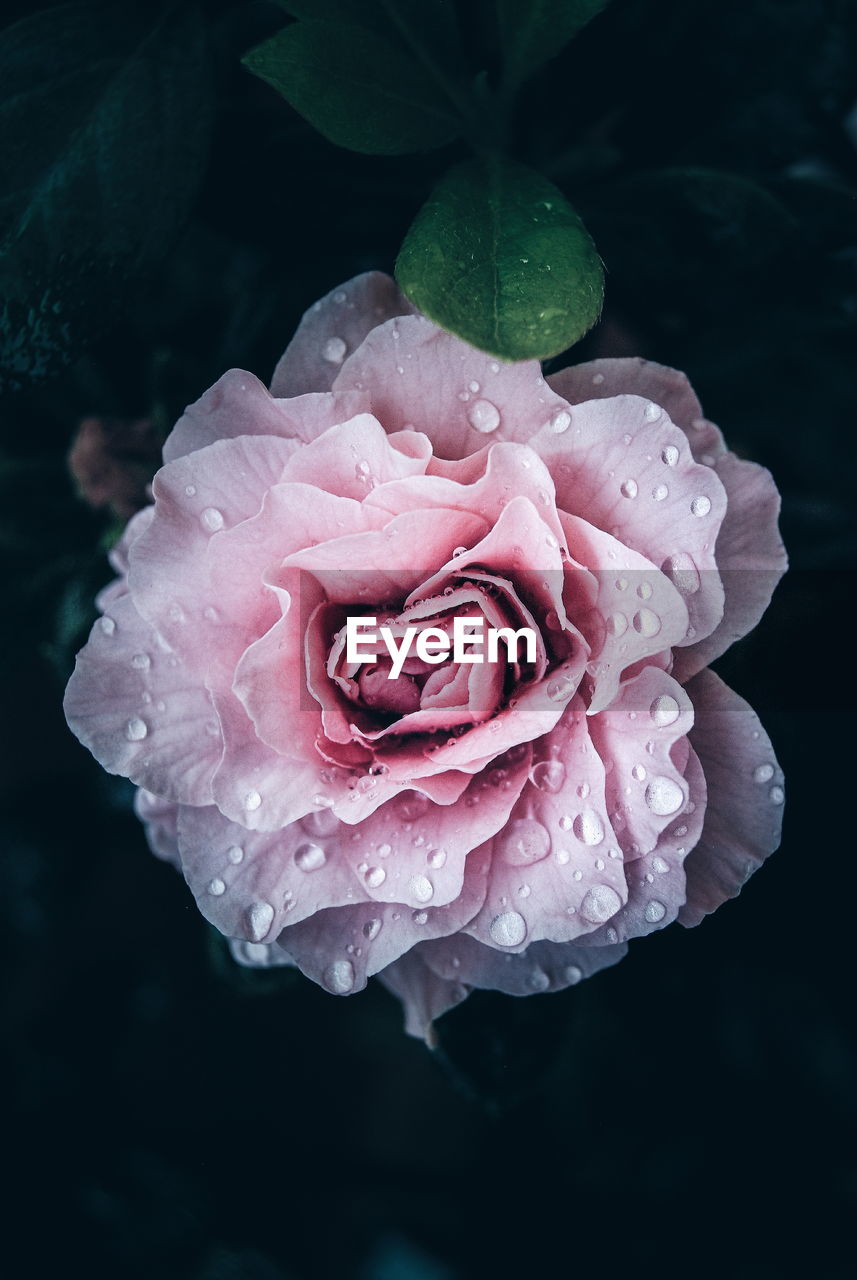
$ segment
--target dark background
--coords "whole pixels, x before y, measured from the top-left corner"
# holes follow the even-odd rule
[[[332,147],[239,65],[240,55],[283,23],[273,4],[94,6],[75,47],[34,19],[16,63],[35,96],[22,107],[0,80],[0,216],[21,181],[36,181],[45,130],[75,106],[74,66],[105,45],[115,68],[156,24],[181,36],[157,56],[171,97],[146,116],[145,92],[135,93],[142,135],[115,160],[116,184],[72,183],[56,224],[1,254],[0,532],[5,618],[2,628],[3,864],[0,910],[4,1153],[0,1256],[9,1274],[216,1280],[463,1280],[481,1277],[645,1273],[837,1280],[852,1275],[857,1187],[857,1044],[853,1012],[854,797],[855,383],[857,320],[857,5],[831,0],[617,1],[525,90],[516,119],[515,154],[544,169],[581,209],[608,269],[603,323],[564,360],[635,352],[685,369],[733,448],[771,467],[783,494],[783,530],[793,566],[760,627],[717,666],[759,712],[783,764],[788,789],[783,846],[740,896],[691,933],[677,926],[634,945],[623,964],[564,994],[520,999],[478,993],[441,1021],[438,1054],[403,1036],[399,1005],[375,984],[354,999],[334,999],[305,980],[235,970],[178,876],[148,853],[124,784],[105,775],[64,728],[60,693],[108,572],[102,551],[120,522],[77,496],[65,457],[83,417],[151,420],[161,430],[230,365],[267,377],[306,305],[358,271],[391,268],[402,236],[433,181],[462,150],[385,160]],[[495,65],[490,4],[460,4],[473,69]],[[4,5],[3,25],[35,13],[36,6]],[[155,467],[143,447],[131,461],[143,477]],[[146,149],[159,129],[161,161]]]

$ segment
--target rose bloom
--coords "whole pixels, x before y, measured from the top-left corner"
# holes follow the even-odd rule
[[[166,441],[152,505],[135,515],[111,558],[119,576],[98,598],[101,612],[68,686],[64,707],[72,729],[106,769],[132,779],[152,850],[181,868],[204,916],[230,940],[235,959],[250,965],[292,965],[336,995],[358,992],[372,974],[404,1001],[407,1030],[432,1042],[432,1020],[480,987],[521,995],[564,988],[622,958],[629,940],[678,921],[692,926],[737,891],[778,843],[784,790],[771,745],[751,708],[707,667],[757,622],[786,563],[777,529],[778,495],[769,473],[729,452],[681,373],[640,359],[598,360],[544,378],[537,362],[501,363],[415,315],[390,278],[370,272],[313,305],[276,368],[270,392],[251,373],[231,370],[185,412]],[[386,655],[347,662],[345,619],[368,616],[396,631],[436,626],[451,636],[456,616],[536,631],[536,653],[492,662],[428,664],[413,653],[393,680]]]

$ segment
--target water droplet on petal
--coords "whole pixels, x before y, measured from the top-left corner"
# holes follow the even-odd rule
[[[474,402],[467,411],[467,419],[471,427],[477,431],[486,434],[494,431],[500,425],[501,417],[500,413],[496,406],[488,400],[481,399]]]
[[[647,421],[655,421],[661,416],[662,412],[661,408],[657,405],[653,403],[648,403],[644,412],[644,416]]]
[[[363,924],[362,929],[363,936],[371,942],[378,935],[382,927],[382,920],[375,918],[367,921]]]
[[[413,822],[422,817],[432,808],[432,801],[422,793],[414,791],[409,791],[402,794],[394,800],[392,807],[398,816],[405,822]]]
[[[526,936],[527,930],[526,921],[520,913],[513,911],[506,911],[494,917],[489,925],[489,932],[492,939],[500,946],[512,947],[520,945]]]
[[[342,995],[346,994],[353,989],[355,981],[353,965],[347,960],[338,960],[329,965],[325,970],[323,976],[323,982],[326,988],[332,993]]]
[[[666,727],[672,724],[678,719],[680,712],[679,702],[670,694],[660,694],[650,704],[650,715],[654,723],[659,727]]]
[[[666,914],[666,907],[661,901],[653,900],[648,903],[645,909],[644,914],[646,921],[650,923],[656,923],[662,920]]]
[[[131,665],[138,670],[146,670],[150,668],[151,664],[151,660],[149,655],[145,653],[139,653],[132,656]]]
[[[643,581],[637,588],[636,594],[640,598],[644,600],[650,599],[653,593],[653,589],[651,585],[648,581]]]
[[[678,784],[673,780],[664,776],[656,776],[648,785],[645,792],[645,801],[652,813],[660,816],[664,816],[672,814],[679,810],[684,802],[684,794]]]
[[[709,498],[705,496],[697,496],[691,501],[690,508],[692,514],[697,517],[702,517],[708,514],[711,509],[711,502]]]
[[[637,498],[638,490],[638,486],[636,481],[632,479],[627,479],[621,484],[620,489],[623,496],[629,499]]]
[[[602,842],[605,834],[602,822],[597,812],[591,809],[587,809],[575,817],[573,824],[573,832],[577,839],[586,845],[593,846]]]
[[[563,972],[565,980],[571,985],[575,985],[580,982],[583,976],[582,970],[578,966],[570,965],[565,967]]]
[[[621,906],[621,899],[615,890],[610,886],[603,884],[598,884],[589,889],[580,905],[580,913],[583,918],[590,923],[602,923],[613,917]]]
[[[195,496],[197,492],[196,486],[189,484],[185,487],[185,492],[186,496],[191,497]]]
[[[508,824],[497,837],[499,854],[506,863],[513,866],[529,865],[539,861],[548,855],[551,845],[550,837],[544,826],[535,819],[520,819]]]
[[[668,445],[662,450],[661,457],[662,461],[668,466],[673,467],[676,465],[679,459],[679,449],[674,445]]]
[[[224,881],[218,877],[212,879],[207,886],[207,892],[213,896],[220,896],[224,894],[226,889]]]
[[[560,702],[567,701],[575,691],[576,687],[575,681],[570,677],[566,675],[562,675],[556,677],[548,683],[546,691],[548,699],[553,702]]]
[[[612,635],[618,637],[624,634],[628,626],[628,621],[626,616],[622,613],[618,611],[610,615],[608,622],[608,627]]]
[[[237,865],[241,863],[244,857],[244,849],[240,846],[234,845],[227,849],[226,856],[230,863]]]
[[[637,781],[641,781],[645,780],[647,773],[645,767],[641,764],[636,764],[632,769],[632,775]]]
[[[770,789],[769,796],[772,803],[779,805],[784,802],[784,791],[782,787],[775,785]]]
[[[306,843],[299,846],[295,853],[294,860],[299,869],[305,872],[310,872],[318,869],[326,864],[326,852],[320,845],[312,843]]]
[[[440,869],[445,865],[448,857],[447,850],[440,848],[430,852],[427,858],[429,865],[434,869]]]
[[[114,619],[107,615],[104,615],[100,620],[100,627],[103,633],[108,636],[112,636],[115,632],[116,626]]]
[[[262,800],[260,793],[255,790],[251,790],[245,795],[244,802],[244,808],[248,811],[254,811],[260,807]]]
[[[274,919],[274,910],[269,902],[260,901],[252,903],[247,912],[247,922],[252,941],[261,942],[269,931]]]
[[[541,791],[551,794],[556,794],[562,789],[566,776],[565,766],[559,761],[541,761],[533,767],[531,778],[534,785]]]
[[[146,738],[148,731],[148,727],[143,719],[139,717],[133,717],[127,722],[126,729],[126,736],[129,741],[136,742],[141,741]]]
[[[347,346],[345,342],[341,337],[334,336],[326,341],[322,349],[322,356],[325,361],[335,364],[341,364],[345,357],[347,350]]]
[[[571,414],[565,410],[560,410],[551,418],[550,425],[551,431],[556,434],[562,434],[567,430],[571,423]]]
[[[648,608],[643,608],[636,613],[633,618],[633,625],[635,630],[644,637],[648,638],[657,635],[661,628],[661,621],[658,615]]]
[[[667,485],[663,484],[659,484],[652,489],[652,496],[654,500],[659,502],[665,500],[669,495],[669,490]]]
[[[753,778],[756,783],[761,784],[770,780],[774,774],[774,767],[769,762],[756,767],[753,773]]]
[[[699,590],[701,584],[699,573],[691,556],[686,553],[676,553],[667,558],[661,566],[662,570],[682,594],[692,594]]]
[[[364,881],[369,888],[377,888],[381,886],[386,879],[386,871],[381,867],[369,867],[364,874]]]
[[[203,527],[208,531],[213,533],[220,530],[224,527],[224,518],[222,513],[219,509],[212,507],[208,507],[203,510],[200,516],[200,521]]]
[[[414,910],[411,917],[413,922],[421,925],[426,923],[428,919],[428,913],[423,910]]]
[[[655,856],[652,861],[652,865],[655,871],[659,874],[666,874],[669,870],[669,865],[661,856]]]
[[[434,887],[431,881],[424,875],[418,874],[411,879],[409,886],[411,894],[420,902],[426,902],[430,900],[434,893]]]

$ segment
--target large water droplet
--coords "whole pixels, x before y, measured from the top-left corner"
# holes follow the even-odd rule
[[[368,867],[364,875],[364,881],[369,888],[377,888],[381,886],[386,879],[386,871],[381,867]]]
[[[679,702],[671,695],[667,694],[660,694],[650,704],[650,715],[654,723],[659,727],[666,727],[674,723],[678,719],[680,712]]]
[[[633,616],[633,625],[635,630],[644,637],[649,638],[658,634],[661,629],[661,621],[659,616],[652,610],[648,608],[642,608]]]
[[[445,865],[448,855],[446,849],[440,848],[430,852],[427,858],[429,865],[434,869],[440,869]]]
[[[551,843],[549,834],[543,825],[535,819],[521,819],[508,824],[497,837],[499,854],[506,863],[513,866],[524,866],[540,861],[550,852]]]
[[[367,940],[372,941],[379,933],[382,927],[382,920],[375,918],[366,921],[362,927],[362,931],[363,935]]]
[[[702,517],[708,514],[711,509],[711,500],[705,495],[695,497],[691,502],[690,507],[691,513],[697,517]]]
[[[661,566],[662,570],[682,594],[692,594],[699,590],[701,584],[698,570],[691,556],[686,553],[676,553],[667,558]]]
[[[558,434],[562,434],[567,430],[571,423],[571,414],[565,410],[559,410],[552,418],[550,422],[550,428],[553,433]]]
[[[295,853],[294,860],[299,869],[305,872],[310,872],[318,869],[325,865],[326,859],[326,852],[320,845],[308,842],[299,846]]]
[[[586,894],[580,906],[580,913],[583,918],[590,923],[602,923],[613,917],[621,906],[621,899],[615,890],[610,886],[603,884],[593,886]]]
[[[633,479],[626,479],[620,486],[621,495],[629,499],[635,499],[638,493],[638,487],[637,482]]]
[[[203,527],[208,531],[212,533],[221,530],[224,526],[224,518],[222,513],[219,509],[212,507],[208,507],[203,510],[200,516],[200,521]]]
[[[254,811],[260,807],[262,800],[260,793],[255,790],[249,790],[244,798],[244,808],[248,811]]]
[[[133,717],[127,722],[126,729],[126,736],[130,742],[139,742],[146,738],[148,731],[148,727],[143,719],[139,717]]]
[[[577,839],[587,845],[593,846],[602,842],[605,834],[602,822],[597,812],[591,809],[587,809],[575,817],[573,823],[573,832]]]
[[[207,888],[208,893],[213,896],[220,896],[224,894],[226,890],[225,882],[221,878],[217,877],[211,880],[208,885]]]
[[[323,982],[326,988],[333,994],[344,995],[353,989],[355,981],[354,969],[350,961],[342,959],[331,963],[325,970],[323,974]]]
[[[467,419],[470,425],[478,432],[487,434],[494,431],[500,425],[501,417],[500,413],[496,406],[488,400],[481,399],[474,402],[467,410]]]
[[[650,923],[656,923],[662,920],[666,914],[666,907],[661,901],[653,900],[647,904],[644,913],[646,921]]]
[[[335,364],[341,364],[345,357],[347,350],[347,345],[341,337],[333,336],[324,343],[322,350],[322,356],[325,361]]]
[[[430,900],[434,893],[434,887],[431,881],[425,875],[419,874],[411,878],[409,886],[411,894],[420,902],[426,902]]]
[[[651,811],[655,814],[661,816],[666,816],[677,812],[684,802],[684,795],[678,784],[673,780],[664,776],[655,776],[648,785],[645,792],[645,801]]]
[[[426,814],[432,808],[432,803],[428,797],[420,792],[410,791],[402,794],[394,800],[392,807],[401,819],[406,822],[413,822]]]
[[[512,947],[520,945],[526,936],[527,930],[526,921],[520,913],[513,911],[506,911],[494,917],[489,926],[489,932],[492,939],[500,946]]]
[[[541,791],[551,794],[557,794],[562,788],[565,782],[566,774],[564,765],[559,761],[541,761],[533,767],[531,776],[533,784]]]
[[[761,784],[770,780],[774,774],[774,767],[769,762],[756,767],[753,773],[753,778],[756,783]]]
[[[252,903],[246,914],[248,927],[252,940],[256,942],[261,942],[269,931],[274,919],[274,910],[270,903],[262,901]]]
[[[668,466],[673,467],[676,465],[679,459],[679,451],[677,447],[673,445],[666,445],[662,451],[661,456],[662,461]]]
[[[560,675],[548,682],[546,690],[548,699],[553,702],[563,702],[568,700],[573,694],[576,688],[576,683],[572,678],[566,675]]]

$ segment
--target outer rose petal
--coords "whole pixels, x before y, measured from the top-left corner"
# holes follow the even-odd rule
[[[228,819],[214,806],[196,807],[182,806],[177,819],[182,870],[204,916],[226,936],[254,942],[273,941],[289,919],[300,920],[326,908],[367,900],[367,894],[337,848],[336,819],[327,827],[328,814],[313,814],[274,832],[252,832]]]
[[[120,774],[168,800],[192,804],[210,803],[213,775],[221,756],[222,744],[211,699],[184,662],[161,645],[157,633],[138,615],[129,594],[114,599],[109,613],[95,623],[86,647],[80,652],[65,694],[64,710],[71,729],[108,772]]]
[[[425,1041],[429,1048],[437,1048],[437,1037],[433,1023],[441,1015],[462,1002],[469,994],[470,988],[457,981],[449,981],[438,976],[422,959],[419,947],[415,947],[378,974],[378,980],[401,1001],[405,1011],[405,1029],[408,1034]]]
[[[414,950],[439,977],[465,983],[468,987],[499,990],[511,995],[523,996],[541,992],[562,990],[621,960],[627,952],[627,946],[622,944],[585,948],[573,943],[535,942],[519,954],[502,953],[462,934],[422,943]]]
[[[780,843],[783,797],[782,776],[769,740],[751,707],[708,669],[688,682],[687,691],[693,701],[696,718],[690,739],[702,766],[708,789],[706,816],[700,840],[686,861],[687,901],[678,918],[686,926],[695,925],[729,898],[735,897],[754,871]]]
[[[437,328],[422,316],[408,316],[391,321],[374,330],[355,354],[348,359],[334,385],[334,390],[367,390],[372,411],[388,432],[397,432],[409,426],[428,435],[439,458],[460,459],[479,450],[489,441],[510,440],[524,443],[567,405],[544,382],[538,362],[501,363]]]
[[[318,912],[300,923],[288,926],[279,937],[279,944],[296,962],[304,973],[336,994],[349,994],[364,987],[367,977],[386,967],[423,940],[458,932],[472,917],[484,899],[489,853],[486,845],[468,856],[464,882],[457,897],[445,906],[421,906],[414,909],[395,903],[373,903]]]
[[[712,470],[693,461],[685,434],[655,405],[635,396],[619,396],[608,401],[594,399],[572,409],[569,428],[558,435],[548,426],[529,442],[546,461],[555,481],[557,507],[596,525],[670,574],[684,595],[693,629],[685,640],[709,634],[722,616],[723,599],[713,547],[727,506],[724,488]]]
[[[134,811],[144,825],[146,837],[150,847],[157,857],[169,862],[179,869],[181,865],[178,843],[178,818],[179,806],[174,802],[166,800],[142,788],[137,788],[134,799]]]
[[[153,488],[156,498],[155,517],[129,548],[128,585],[138,610],[192,667],[204,674],[209,653],[218,643],[218,612],[226,602],[217,596],[210,572],[209,544],[227,530],[258,513],[268,490],[279,481],[285,462],[297,446],[293,442],[266,436],[246,437],[222,441],[165,466],[155,478]]]
[[[268,435],[304,441],[310,440],[334,424],[348,420],[366,407],[366,397],[358,392],[351,392],[338,396],[327,394],[301,396],[289,401],[276,400],[253,374],[238,368],[227,372],[195,402],[186,409],[165,442],[163,452],[165,464],[194,453],[217,441],[246,436]]]
[[[692,812],[679,814],[662,833],[654,851],[626,864],[625,868],[628,885],[628,902],[609,923],[580,939],[580,946],[598,947],[639,937],[664,928],[675,920],[686,899],[686,881],[684,863],[687,853],[698,841],[704,818],[706,802],[705,780],[697,756],[691,751],[685,771],[685,776],[694,808]]]
[[[605,768],[591,741],[582,701],[575,697],[554,729],[537,744],[545,760],[533,768],[533,782],[523,792],[506,827],[494,838],[489,882],[485,903],[470,930],[480,941],[508,952],[520,952],[533,942],[545,939],[566,943],[591,930],[615,914],[628,898],[620,851],[605,805]]]
[[[599,360],[565,369],[547,379],[552,388],[574,405],[586,400],[628,394],[643,396],[664,408],[674,422],[686,433],[695,461],[714,467],[727,492],[727,508],[714,551],[726,595],[723,619],[710,636],[676,655],[675,677],[683,681],[707,665],[758,623],[788,562],[778,531],[779,495],[771,475],[763,468],[727,452],[719,429],[703,418],[700,404],[684,373],[650,361],[635,358]]]
[[[373,328],[393,317],[412,314],[415,310],[390,277],[378,272],[368,272],[340,285],[314,304],[304,315],[294,337],[276,366],[271,385],[274,396],[297,396],[306,392],[329,391],[345,358],[361,345]]]
[[[677,652],[674,672],[678,680],[686,680],[725,652],[734,641],[744,636],[756,626],[769,604],[775,588],[787,567],[787,555],[778,530],[780,497],[770,473],[756,464],[727,453],[716,458],[714,467],[726,490],[728,502],[726,514],[717,539],[715,552],[725,595],[724,613],[721,621],[711,634],[692,646]]]

